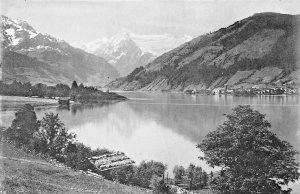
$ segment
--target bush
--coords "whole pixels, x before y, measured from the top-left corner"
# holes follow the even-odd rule
[[[62,123],[58,117],[58,114],[48,113],[46,113],[42,120],[40,122],[40,126],[39,130],[35,135],[35,136],[39,141],[41,146],[41,150],[38,150],[44,153],[49,154],[50,156],[58,159],[62,159],[63,157],[63,151],[69,144],[71,142],[75,140],[75,134],[71,133],[68,133],[67,129],[65,128],[63,123]]]
[[[110,173],[111,177],[113,180],[118,182],[122,184],[128,184],[126,185],[134,184],[135,167],[131,165],[129,166],[122,166],[118,168],[114,169],[112,169]]]

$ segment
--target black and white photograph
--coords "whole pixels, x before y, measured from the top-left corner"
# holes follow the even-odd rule
[[[300,0],[0,0],[0,42],[0,194],[88,194],[92,193],[107,194],[300,194]]]

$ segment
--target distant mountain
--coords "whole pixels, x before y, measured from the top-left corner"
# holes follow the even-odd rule
[[[154,55],[148,52],[143,52],[136,44],[132,39],[128,32],[122,32],[113,37],[109,39],[103,39],[94,41],[87,44],[81,47],[84,50],[88,52],[104,58],[117,69],[122,76],[125,76],[138,66],[144,66],[150,62],[154,59]]]
[[[119,77],[119,74],[116,69],[109,64],[105,59],[86,52],[80,49],[72,47],[66,42],[53,37],[49,35],[38,32],[25,21],[11,19],[5,16],[1,16],[1,20],[3,32],[3,38],[2,42],[3,48],[2,73],[3,71],[2,80],[9,81],[15,80],[23,82],[29,81],[33,83],[37,83],[39,82],[52,85],[60,83],[70,84],[73,80],[86,85],[103,85],[109,81],[108,77],[113,78]]]
[[[82,46],[79,47],[88,52],[104,58],[118,70],[122,76],[126,76],[137,67],[144,66],[155,59],[155,57],[165,51],[171,50],[185,41],[190,37],[185,37],[184,40],[179,38],[177,40],[175,37],[168,35],[141,35],[133,33],[127,30],[122,30],[121,32],[114,36],[110,38],[106,38],[93,41]]]
[[[218,31],[200,36],[158,57],[143,68],[137,68],[125,78],[120,78],[109,84],[109,87],[127,90],[178,90],[180,91],[190,89],[211,89],[223,87],[226,85],[233,88],[238,88],[242,87],[247,88],[257,85],[261,85],[262,87],[289,84],[299,85],[300,66],[299,61],[300,55],[297,51],[299,48],[299,32],[300,16],[288,15],[273,13],[260,13],[236,22],[228,27],[219,29]]]

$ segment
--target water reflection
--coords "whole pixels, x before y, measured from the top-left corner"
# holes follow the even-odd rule
[[[182,135],[175,133],[169,126],[162,125],[154,112],[148,111],[139,112],[132,108],[130,104],[124,103],[120,103],[113,106],[109,107],[109,111],[102,114],[102,111],[96,111],[96,114],[99,115],[98,120],[91,121],[79,126],[75,126],[70,129],[78,134],[78,140],[86,143],[95,148],[100,146],[109,148],[115,150],[119,150],[124,152],[138,163],[143,160],[154,160],[161,161],[168,164],[170,172],[175,164],[189,165],[190,161],[201,165],[208,169],[203,162],[201,163],[197,158],[200,153],[196,148],[194,143],[185,139]],[[106,113],[105,118],[103,115]]]
[[[130,99],[128,101],[116,103],[107,103],[83,105],[74,104],[70,106],[70,109],[62,109],[58,107],[44,107],[36,108],[37,115],[40,120],[43,117],[45,112],[54,112],[59,114],[59,116],[69,129],[77,134],[78,140],[83,142],[93,147],[105,147],[109,149],[123,151],[130,157],[137,162],[144,160],[157,160],[168,164],[170,172],[175,164],[181,164],[186,166],[191,162],[201,165],[207,169],[205,165],[199,161],[198,157],[201,153],[196,147],[196,143],[200,143],[208,132],[214,130],[225,120],[224,113],[230,113],[232,108],[239,104],[249,104],[255,109],[265,114],[267,119],[271,122],[273,131],[282,139],[289,141],[300,152],[299,103],[299,96],[267,96],[245,97],[223,96],[192,96],[179,93],[175,94],[139,93],[131,93],[120,93]],[[14,115],[10,111],[12,121]],[[300,161],[299,155],[297,160]]]
[[[196,144],[201,142],[208,132],[214,130],[225,120],[224,113],[230,113],[232,108],[239,104],[251,104],[254,108],[265,114],[267,119],[271,122],[273,131],[281,138],[290,142],[298,150],[300,150],[299,107],[299,97],[295,96],[268,96],[246,97],[220,96],[189,96],[181,93],[175,94],[131,93],[121,93],[130,99],[124,102],[87,105],[72,105],[69,110],[54,108],[37,110],[38,117],[41,118],[45,112],[53,111],[59,113],[60,117],[69,129],[75,132],[79,140],[93,147],[105,147],[114,150],[123,151],[134,160],[139,163],[142,160],[157,160],[168,164],[170,172],[175,164],[181,164],[186,166],[191,162],[202,165],[205,169],[209,168],[199,161],[197,157],[201,154],[196,148]]]
[[[73,115],[76,115],[78,110],[79,111],[82,113],[84,110],[89,109],[101,108],[107,106],[112,105],[118,102],[100,102],[96,104],[84,104],[86,105],[78,104],[73,104],[71,107],[71,111]]]

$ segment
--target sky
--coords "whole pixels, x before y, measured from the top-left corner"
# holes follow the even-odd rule
[[[105,37],[111,37],[123,29],[126,29],[135,33],[145,35],[153,35],[168,34],[176,36],[188,35],[193,37],[225,27],[237,21],[259,12],[275,12],[291,14],[300,14],[300,0],[198,0],[114,0],[13,0],[0,0],[1,4],[1,14],[5,15],[11,18],[25,20],[37,30],[67,41],[71,43],[78,43],[82,44]]]

